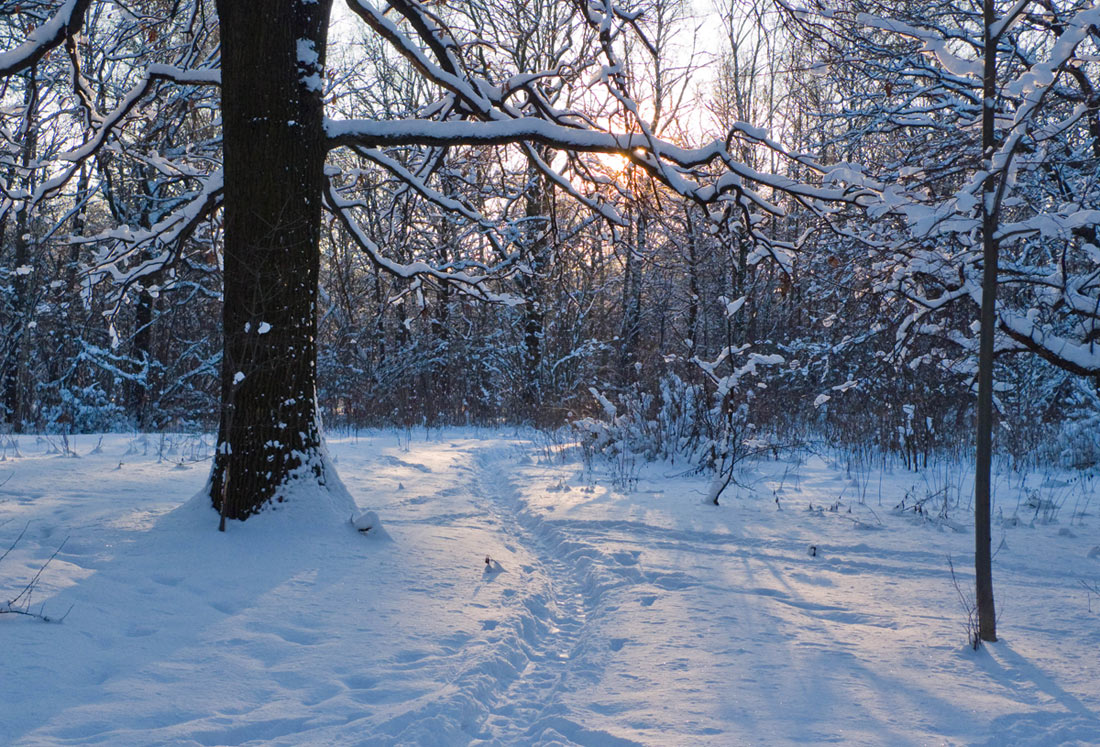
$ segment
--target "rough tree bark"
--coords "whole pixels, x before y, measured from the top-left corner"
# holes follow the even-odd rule
[[[283,497],[279,489],[296,478],[324,481],[321,438],[315,394],[316,364],[316,319],[324,162],[326,153],[321,90],[327,29],[332,0],[271,0],[261,3],[218,0],[222,56],[222,105],[224,164],[224,353],[221,376],[222,402],[217,453],[211,481],[211,499],[224,518],[243,520]]]

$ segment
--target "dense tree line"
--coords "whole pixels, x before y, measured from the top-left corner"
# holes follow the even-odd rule
[[[974,253],[981,150],[980,12],[945,3],[847,2],[803,8],[729,0],[706,18],[671,0],[640,2],[602,24],[590,4],[491,0],[445,6],[349,4],[354,14],[318,60],[319,45],[292,50],[330,116],[353,121],[491,121],[494,112],[635,134],[690,148],[718,138],[737,161],[696,163],[683,172],[728,185],[724,202],[695,199],[654,161],[523,138],[481,142],[473,130],[392,139],[358,130],[329,153],[318,205],[317,396],[328,425],[596,422],[652,453],[690,450],[702,465],[721,465],[724,439],[778,444],[819,438],[849,448],[895,452],[913,464],[972,440],[981,256]],[[223,357],[223,272],[228,264],[221,172],[226,24],[212,2],[68,3],[6,1],[0,17],[8,74],[0,92],[0,323],[4,422],[12,431],[213,428],[222,423],[237,372],[284,365],[255,360],[259,328],[276,320],[242,315],[231,327],[250,327],[227,379]],[[1057,458],[1074,465],[1093,464],[1096,390],[1095,180],[1098,154],[1095,27],[1085,4],[1033,2],[1000,7],[1013,18],[998,44],[998,145],[1017,143],[1000,165],[1014,188],[1002,201],[995,437],[1000,449],[1020,460]],[[84,14],[82,26],[29,65],[9,61],[33,29],[46,26],[70,5]],[[260,266],[245,260],[224,276],[275,295]],[[471,81],[507,90],[500,101],[479,102],[461,86]],[[788,185],[832,189],[832,203]]]

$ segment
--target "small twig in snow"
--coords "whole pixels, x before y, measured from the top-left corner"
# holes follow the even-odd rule
[[[63,621],[71,611],[72,607],[60,618],[52,618],[44,613],[44,606],[37,612],[31,611],[31,598],[41,576],[52,561],[60,552],[68,540],[67,536],[53,553],[42,565],[34,576],[24,587],[17,596],[6,602],[0,604],[0,614],[20,614],[36,618],[46,622],[58,622]],[[16,540],[0,559],[7,555],[18,543],[27,529],[25,527]],[[17,605],[25,598],[22,606]]]
[[[1100,584],[1096,583],[1097,582],[1090,583],[1082,579],[1078,580],[1087,593],[1088,611],[1092,613],[1091,598],[1093,594],[1100,598]]]
[[[29,527],[29,520],[24,528],[9,547],[0,557],[1,562],[17,545],[23,537],[25,533]]]
[[[981,645],[982,641],[980,635],[977,614],[977,608],[971,597],[966,594],[961,587],[956,576],[951,557],[948,555],[947,559],[949,566],[952,582],[960,600],[962,606],[967,615],[966,629],[969,643],[973,650],[977,651]]]

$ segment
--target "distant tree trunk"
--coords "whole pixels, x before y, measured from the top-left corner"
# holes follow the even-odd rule
[[[20,383],[20,372],[23,367],[26,334],[29,314],[30,275],[24,274],[19,270],[30,263],[29,243],[26,239],[28,228],[28,209],[22,208],[16,213],[14,225],[14,249],[13,266],[17,270],[12,280],[12,300],[13,312],[5,346],[6,351],[2,390],[5,419],[16,433],[22,432],[23,417],[22,396],[23,392]]]
[[[82,163],[76,189],[76,199],[79,204],[73,220],[71,235],[74,239],[85,236],[87,220],[87,196],[90,180],[87,165]],[[71,300],[70,304],[76,305],[76,300],[80,296],[79,281],[79,275],[80,241],[73,240],[69,242],[67,260],[65,266],[65,296]]]
[[[531,273],[518,276],[517,282],[524,300],[522,365],[523,387],[523,399],[530,415],[538,421],[542,399],[541,374],[543,353],[542,344],[545,336],[544,325],[544,310],[542,294],[544,272],[549,261],[550,234],[549,215],[550,211],[549,186],[531,163],[528,168],[528,179],[533,183],[526,197],[525,210],[528,231],[531,239],[528,243],[528,262]]]
[[[993,368],[998,260],[998,249],[995,237],[996,219],[994,200],[998,181],[992,173],[992,158],[995,145],[995,111],[996,41],[991,32],[995,20],[993,0],[984,0],[984,55],[982,135],[983,163],[987,175],[983,183],[982,194],[983,277],[980,324],[977,418],[977,443],[975,493],[975,558],[977,607],[980,640],[996,641],[995,609],[993,592],[991,562],[991,477],[993,410]]]
[[[5,343],[5,364],[2,376],[3,416],[14,432],[21,432],[23,421],[23,391],[20,385],[20,372],[23,368],[24,344],[30,318],[30,306],[31,276],[21,269],[31,264],[30,227],[30,207],[25,199],[15,213],[13,245],[14,250],[13,265],[15,272],[12,282],[12,318]],[[23,138],[20,161],[25,178],[27,191],[34,191],[34,180],[30,175],[31,165],[37,157],[37,129],[35,122],[37,113],[38,97],[36,68],[32,66],[25,73]]]
[[[153,414],[150,407],[151,395],[154,389],[153,382],[154,368],[153,359],[153,323],[156,312],[157,299],[147,290],[143,289],[139,292],[135,312],[135,329],[132,348],[132,357],[139,367],[136,378],[131,382],[130,406],[139,430],[149,430],[153,425]]]
[[[438,362],[434,367],[434,376],[430,386],[434,393],[429,402],[429,412],[425,413],[430,422],[446,422],[446,418],[451,417],[455,411],[451,398],[452,384],[452,367],[458,368],[452,357],[450,321],[449,316],[451,300],[451,289],[445,286],[438,293],[438,306],[431,318],[431,330],[436,351],[435,356]]]
[[[687,228],[688,274],[688,303],[685,326],[688,343],[688,356],[694,356],[698,345],[697,332],[701,289],[699,279],[700,268],[699,247],[699,240],[690,208],[685,211]]]
[[[735,232],[729,237],[732,243],[730,256],[731,264],[731,277],[732,301],[748,294],[748,240]],[[729,344],[742,344],[753,338],[754,334],[753,321],[756,315],[752,310],[757,304],[750,304],[748,308],[737,314],[729,322],[732,332],[732,337]]]
[[[637,380],[637,372],[633,369],[638,357],[638,346],[641,328],[641,273],[640,262],[647,252],[648,219],[645,206],[639,208],[636,220],[631,219],[627,239],[623,280],[623,296],[622,301],[623,315],[620,336],[620,369],[623,386],[628,385]]]
[[[434,360],[424,389],[426,410],[424,414],[431,423],[450,417],[453,413],[451,398],[453,367],[457,368],[456,363],[452,358],[450,320],[451,288],[444,284],[438,292],[436,309],[432,313],[430,319]],[[451,222],[443,215],[440,224],[438,234],[439,238],[438,259],[441,264],[445,264],[455,259],[451,251],[456,241],[456,233]]]
[[[320,427],[315,395],[317,307],[324,160],[326,155],[321,90],[327,29],[332,0],[279,0],[262,4],[217,0],[221,33],[225,235],[222,394],[218,447],[211,482],[211,500],[227,519],[246,519],[274,499],[281,499],[279,488],[295,477],[324,481]]]

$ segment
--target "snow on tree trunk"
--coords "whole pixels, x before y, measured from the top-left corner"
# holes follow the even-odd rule
[[[321,78],[331,0],[283,0],[261,4],[217,0],[221,31],[224,164],[224,353],[221,376],[222,411],[211,488],[212,503],[226,518],[243,520],[285,496],[284,486],[296,479],[325,483],[321,437],[315,394],[318,272],[325,140],[322,123]]]

